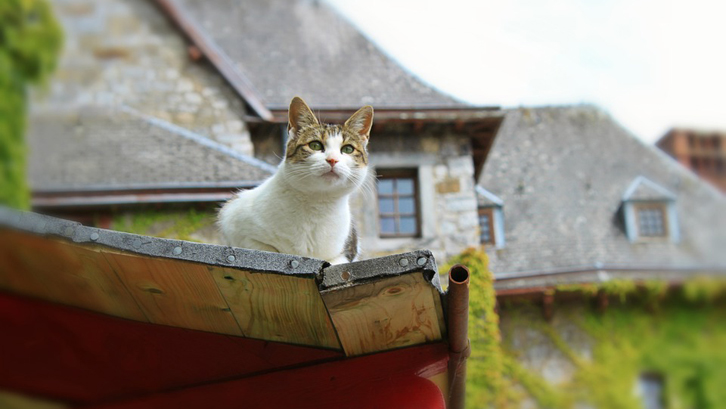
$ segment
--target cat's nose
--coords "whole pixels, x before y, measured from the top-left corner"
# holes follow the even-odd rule
[[[333,158],[329,158],[325,160],[331,165],[329,166],[334,167],[337,162],[339,161]]]

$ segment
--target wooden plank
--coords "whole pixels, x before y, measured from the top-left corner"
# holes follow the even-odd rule
[[[243,335],[229,307],[217,288],[208,266],[184,261],[145,257],[111,252],[103,250],[104,256],[126,286],[148,320],[152,323],[241,336]]]
[[[344,358],[342,352],[283,344],[226,335],[131,321],[25,297],[0,292],[0,390],[11,390],[30,396],[44,396],[57,401],[72,402],[76,407],[177,389],[306,365]]]
[[[323,299],[330,314],[346,355],[351,356],[441,340],[443,336],[440,314],[441,307],[439,294],[420,272],[386,278],[364,284],[322,292]]]
[[[287,370],[146,396],[92,407],[87,409],[167,409],[174,409],[182,407],[202,408],[289,409],[331,409],[336,408],[357,409],[380,408],[413,409],[445,409],[444,394],[431,380],[422,378],[419,374],[445,371],[448,354],[445,343],[437,343]]]
[[[235,316],[243,334],[248,337],[302,345],[315,346],[340,350],[341,347],[313,277],[299,277],[274,274],[263,274],[225,268],[214,267],[210,270],[221,292]]]
[[[9,230],[4,230],[0,236],[0,288],[12,292],[125,318],[141,321],[147,321],[143,313],[103,256],[97,249]]]

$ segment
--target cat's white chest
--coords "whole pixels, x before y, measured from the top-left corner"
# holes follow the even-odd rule
[[[325,200],[314,196],[301,196],[299,192],[292,191],[278,180],[273,178],[255,190],[243,192],[226,204],[220,212],[219,224],[227,243],[233,246],[306,256],[326,260],[337,259],[343,251],[350,229],[351,221],[347,195],[333,200],[329,199]]]
[[[343,251],[344,244],[350,229],[350,218],[346,202],[340,209],[330,208],[321,208],[322,212],[303,215],[288,213],[283,216],[270,221],[270,225],[278,225],[280,229],[271,229],[267,235],[272,243],[276,243],[279,251],[283,253],[303,255],[326,260],[330,260],[340,255]]]

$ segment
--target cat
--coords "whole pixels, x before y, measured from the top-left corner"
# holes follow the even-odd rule
[[[355,261],[359,254],[358,237],[352,221],[348,198],[365,182],[368,175],[368,156],[367,149],[373,118],[373,107],[365,106],[358,110],[341,126],[320,123],[306,103],[300,97],[294,97],[289,106],[288,138],[284,158],[274,175],[254,189],[240,192],[223,206],[219,212],[218,225],[225,241],[231,246],[297,255],[325,260],[334,265]]]

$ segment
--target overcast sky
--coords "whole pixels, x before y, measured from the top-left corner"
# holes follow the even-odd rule
[[[610,113],[627,128],[646,142],[653,142],[673,126],[683,126],[726,130],[726,2],[699,0],[678,1],[632,0],[546,0],[471,1],[463,0],[326,0],[392,57],[434,87],[475,105],[494,105],[503,107],[587,103],[596,104]]]

